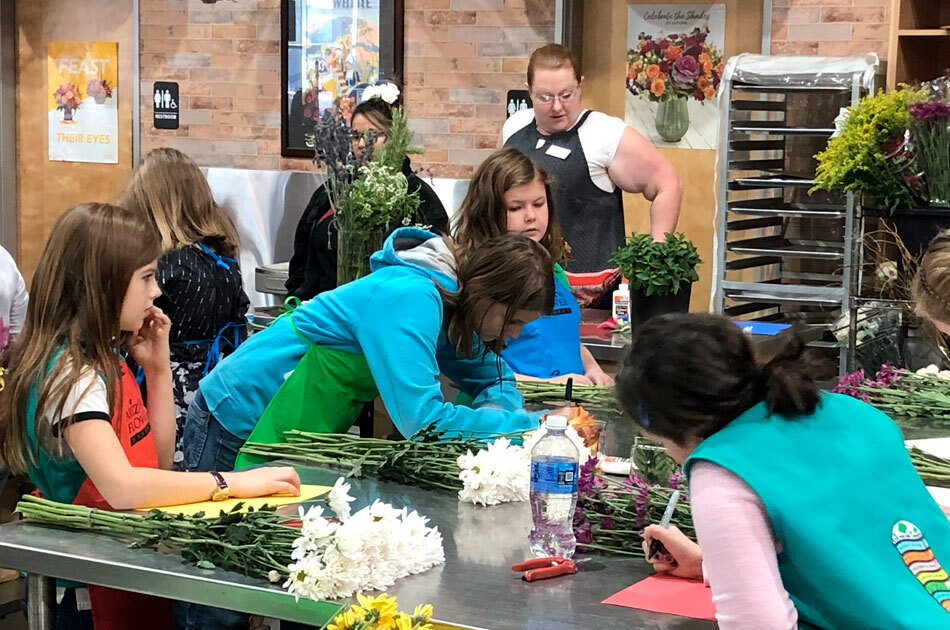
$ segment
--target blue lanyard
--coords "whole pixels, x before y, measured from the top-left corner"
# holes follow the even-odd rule
[[[230,263],[236,264],[237,260],[234,258],[225,257],[221,256],[203,243],[198,242],[197,245],[214,260],[216,265],[230,271]]]
[[[213,339],[183,341],[170,344],[176,346],[190,346],[206,344],[210,344],[206,357],[205,366],[201,376],[206,376],[209,372],[221,359],[221,347],[222,341],[230,345],[232,350],[237,348],[241,344],[240,335],[242,324],[237,322],[230,322],[221,328]],[[136,379],[141,387],[144,378],[144,372],[141,366],[138,366],[136,373]],[[233,339],[226,336],[229,330],[233,330]]]
[[[221,343],[230,344],[232,350],[236,349],[240,343],[240,330],[243,324],[238,322],[230,322],[219,330],[213,339],[201,340],[194,340],[178,342],[172,345],[188,346],[206,344],[211,343],[207,354],[205,366],[202,375],[204,376],[221,360]],[[233,339],[228,338],[226,334],[229,330],[233,330]]]

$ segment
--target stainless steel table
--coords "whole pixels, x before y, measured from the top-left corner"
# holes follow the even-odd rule
[[[600,604],[603,599],[648,575],[650,570],[644,560],[596,556],[577,574],[534,583],[523,582],[509,565],[529,557],[527,538],[531,523],[528,503],[481,508],[459,503],[453,493],[428,491],[366,478],[352,481],[356,509],[378,497],[397,506],[407,506],[429,517],[443,534],[447,563],[424,574],[401,579],[387,592],[397,596],[401,608],[411,610],[419,603],[432,603],[435,621],[462,627],[504,630],[623,627],[629,629],[709,630],[716,627],[714,623]],[[121,543],[98,535],[60,531],[19,522],[0,526],[0,564],[40,576],[60,577],[313,624],[319,626],[333,616],[339,605],[295,599],[278,589],[237,574],[220,570],[203,570],[182,564],[179,557],[143,549],[129,549]],[[337,475],[321,469],[299,469],[304,482],[332,484]],[[37,614],[29,627],[46,630],[44,614]],[[50,579],[34,577],[30,588],[49,588]]]

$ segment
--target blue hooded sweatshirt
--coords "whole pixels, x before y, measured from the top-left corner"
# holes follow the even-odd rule
[[[435,283],[452,292],[458,288],[454,256],[440,236],[417,228],[399,228],[371,258],[371,274],[302,303],[292,314],[296,335],[287,317],[278,319],[271,327],[252,336],[200,381],[200,389],[213,415],[230,434],[246,440],[273,397],[308,349],[307,341],[345,352],[364,354],[386,408],[400,433],[407,437],[434,423],[439,429],[454,432],[510,432],[536,428],[541,414],[525,412],[511,369],[501,361],[492,353],[482,356],[483,344],[475,337],[476,358],[471,359],[459,354],[446,335],[447,321],[443,321],[443,300]],[[440,372],[474,398],[472,409],[444,401],[438,377]],[[319,413],[320,401],[314,400],[313,413]]]

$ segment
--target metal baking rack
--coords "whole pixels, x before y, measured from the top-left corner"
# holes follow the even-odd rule
[[[835,119],[842,108],[850,106],[874,87],[861,58],[841,60],[832,65],[845,71],[804,76],[795,69],[815,63],[814,58],[767,57],[753,56],[753,71],[744,72],[744,55],[729,61],[720,98],[720,145],[718,150],[716,244],[712,310],[733,319],[789,323],[823,331],[821,335],[811,335],[811,346],[824,349],[839,363],[839,374],[846,365],[846,350],[836,342],[830,328],[839,314],[848,312],[851,283],[850,271],[853,255],[860,255],[860,225],[855,220],[855,198],[850,194],[808,193],[814,185],[815,154],[822,150],[835,129]]]

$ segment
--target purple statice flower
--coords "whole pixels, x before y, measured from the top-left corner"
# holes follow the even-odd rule
[[[602,531],[610,531],[614,528],[615,524],[614,519],[609,516],[603,516],[599,524]]]
[[[679,488],[684,475],[682,471],[678,470],[673,472],[670,478],[668,483],[668,487],[675,490]]]
[[[579,468],[578,481],[578,493],[579,497],[592,497],[596,495],[596,490],[602,488],[605,482],[596,475],[596,466],[598,462],[597,458],[591,458]]]
[[[678,83],[687,84],[697,79],[701,72],[701,66],[695,57],[684,54],[675,60],[672,67],[672,76]]]
[[[647,523],[647,509],[649,492],[650,490],[648,486],[644,485],[638,491],[635,501],[635,509],[637,517],[637,528],[641,529],[645,527]]]
[[[894,383],[902,378],[903,372],[898,368],[889,363],[884,363],[878,373],[876,381],[879,387],[888,388]]]
[[[916,120],[934,123],[944,122],[950,120],[950,103],[940,100],[925,102],[918,102],[911,105],[909,109],[910,113]]]
[[[591,524],[589,520],[585,518],[579,525],[575,525],[574,532],[576,540],[578,544],[588,544],[593,542],[593,534]]]
[[[848,373],[841,377],[833,390],[834,393],[841,393],[852,397],[866,399],[867,394],[856,388],[867,385],[868,381],[862,368],[854,372]]]

